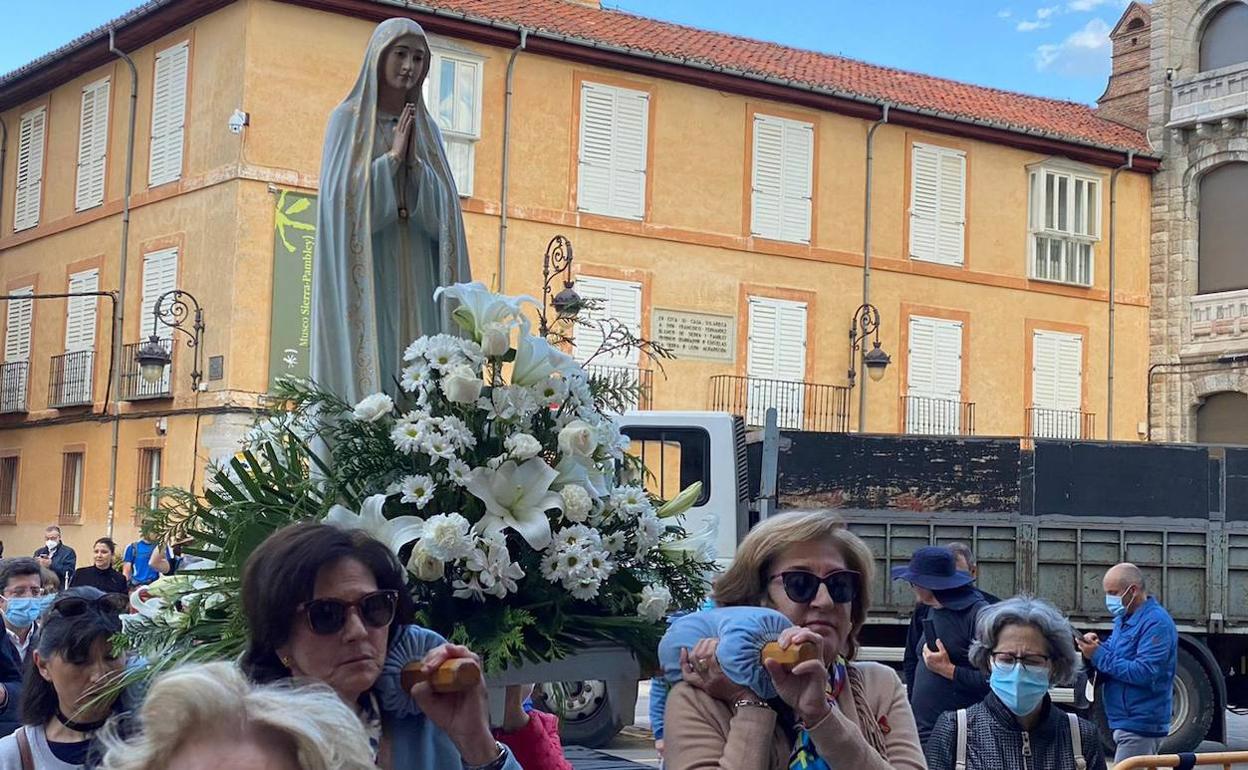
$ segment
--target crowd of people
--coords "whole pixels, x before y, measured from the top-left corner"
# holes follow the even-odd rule
[[[572,770],[559,743],[557,718],[532,709],[526,687],[508,687],[503,721],[491,726],[484,682],[457,693],[437,692],[426,682],[405,691],[398,672],[415,661],[426,671],[475,653],[415,624],[403,566],[386,546],[361,531],[303,522],[275,532],[252,553],[242,575],[241,594],[249,645],[238,661],[178,667],[148,685],[126,673],[143,664],[113,646],[131,592],[180,567],[175,550],[145,537],[126,548],[119,571],[112,539],[94,542],[92,564],[81,568],[55,526],[34,556],[0,559],[0,737],[0,770],[156,770],[176,755],[186,768],[390,768],[496,770]],[[1107,766],[1095,725],[1052,704],[1049,688],[1070,684],[1085,667],[1094,672],[1116,747],[1114,761],[1156,753],[1168,731],[1177,653],[1176,627],[1133,564],[1118,564],[1104,575],[1105,606],[1115,617],[1112,635],[1080,634],[1052,603],[1026,595],[1000,600],[976,587],[976,555],[964,545],[922,547],[892,577],[910,584],[916,597],[902,675],[880,664],[856,660],[869,608],[875,563],[869,548],[832,513],[797,511],[766,519],[743,540],[730,567],[715,579],[711,598],[717,607],[765,607],[792,623],[778,639],[782,647],[812,643],[818,654],[795,665],[764,662],[776,695],[770,699],[728,679],[718,665],[717,639],[705,639],[681,653],[681,681],[652,690],[655,732],[668,770],[774,770],[845,767],[867,770],[997,770],[1021,767],[1098,770]]]

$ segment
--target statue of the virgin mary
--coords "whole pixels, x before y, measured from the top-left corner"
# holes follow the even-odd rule
[[[458,197],[439,131],[423,100],[422,86],[430,66],[430,50],[423,29],[410,19],[394,18],[381,23],[372,34],[361,72],[349,97],[332,112],[326,132],[321,169],[313,277],[311,375],[317,384],[351,404],[377,391],[393,391],[401,369],[403,348],[419,336],[451,330],[450,308],[434,302],[436,287],[470,280],[469,260]]]

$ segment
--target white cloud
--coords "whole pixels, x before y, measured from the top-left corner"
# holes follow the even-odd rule
[[[1066,10],[1070,12],[1087,12],[1092,11],[1103,5],[1113,6],[1123,8],[1128,4],[1129,0],[1069,0],[1066,6]]]
[[[1007,19],[1012,16],[1012,12],[1009,8],[1000,10],[997,14],[997,18],[1003,19]]]
[[[1027,32],[1047,28],[1051,26],[1050,22],[1038,20],[1025,20],[1017,23],[1016,30],[1020,32]]]
[[[1061,44],[1046,44],[1038,46],[1034,54],[1037,70],[1067,76],[1092,76],[1108,74],[1111,49],[1109,37],[1111,27],[1100,18],[1094,18],[1081,29],[1071,34]]]
[[[1060,6],[1052,6],[1050,7],[1044,7],[1037,9],[1036,16],[1038,20],[1043,20],[1048,18],[1060,10]]]

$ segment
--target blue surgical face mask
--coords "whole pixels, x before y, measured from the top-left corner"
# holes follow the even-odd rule
[[[1127,611],[1127,607],[1124,601],[1124,596],[1118,596],[1110,594],[1105,594],[1105,604],[1108,611],[1116,618],[1122,615]]]
[[[992,690],[1007,708],[1016,715],[1021,717],[1033,713],[1040,704],[1049,688],[1049,671],[1045,669],[1034,671],[1020,664],[1005,666],[994,663],[990,675],[990,685]]]
[[[21,629],[29,628],[50,604],[55,597],[50,596],[10,598],[6,599],[6,605],[3,613],[5,621],[14,628]]]

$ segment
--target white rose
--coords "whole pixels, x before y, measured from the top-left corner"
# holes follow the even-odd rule
[[[594,428],[584,421],[579,419],[571,422],[558,433],[558,447],[563,454],[583,458],[591,458],[597,446],[597,440]]]
[[[578,484],[570,484],[560,489],[560,495],[563,501],[563,514],[566,519],[574,523],[585,522],[592,507],[593,502],[586,490]]]
[[[359,421],[374,422],[393,411],[394,403],[390,396],[383,393],[376,393],[364,398],[354,407],[353,418]]]
[[[527,433],[519,433],[509,436],[505,441],[505,446],[511,458],[519,460],[528,459],[537,455],[542,451],[542,446],[539,440]]]
[[[496,358],[504,356],[511,348],[509,328],[500,323],[488,323],[481,331],[481,348],[484,355],[490,358]]]
[[[454,403],[474,403],[480,395],[484,384],[469,365],[459,365],[444,374],[441,380],[441,389],[448,400]]]
[[[413,549],[406,568],[419,579],[427,582],[438,581],[444,578],[445,570],[444,563],[428,552],[420,542]]]
[[[671,593],[665,586],[649,585],[642,589],[641,596],[638,603],[637,612],[640,617],[652,622],[656,622],[662,619],[667,613],[672,601]]]

